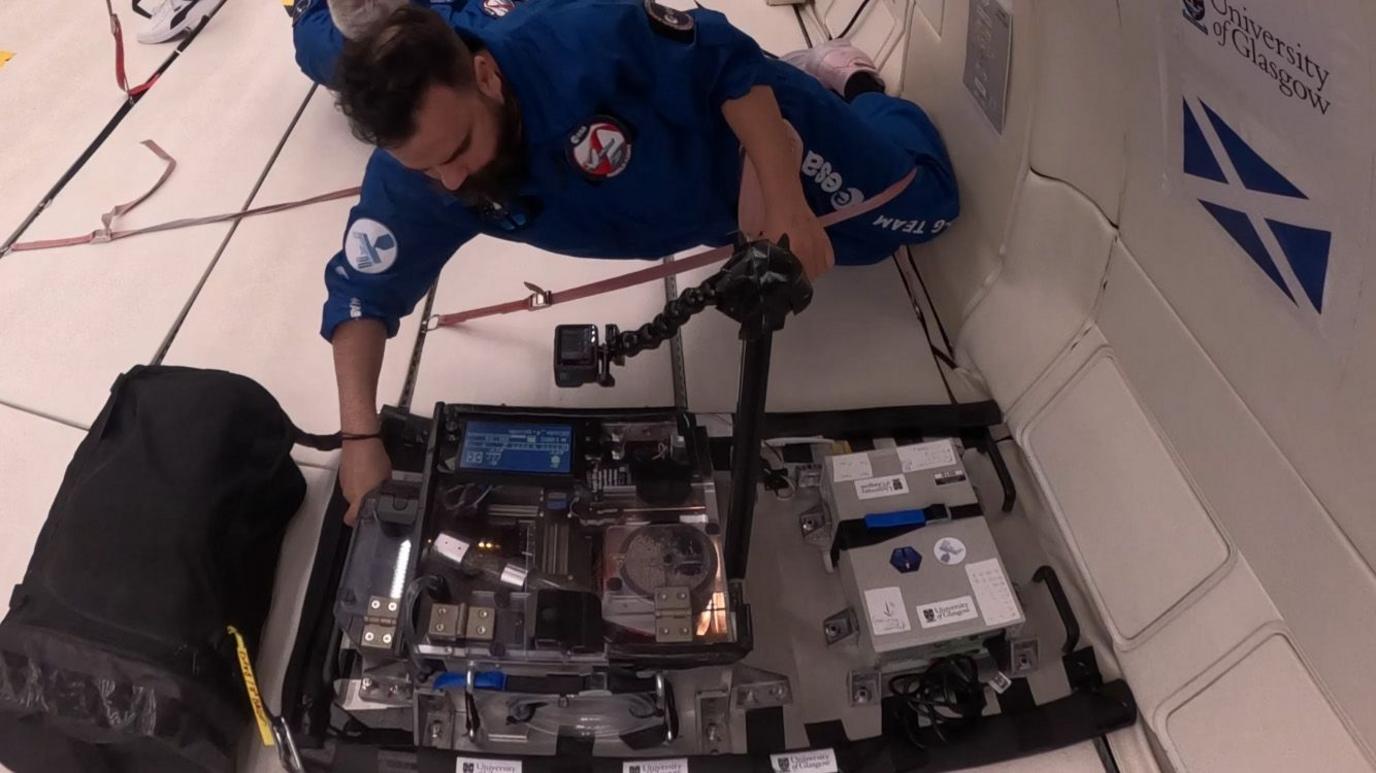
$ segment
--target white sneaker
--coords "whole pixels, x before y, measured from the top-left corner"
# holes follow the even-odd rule
[[[865,72],[879,79],[877,67],[867,54],[844,39],[837,39],[820,44],[815,47],[786,54],[781,58],[786,62],[802,70],[815,78],[827,88],[844,97],[846,83],[855,74]]]
[[[169,41],[194,29],[217,8],[222,0],[166,0],[153,14],[147,27],[137,35],[138,42],[146,44],[156,44]]]

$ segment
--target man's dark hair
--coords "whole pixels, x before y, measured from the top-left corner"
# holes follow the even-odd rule
[[[434,11],[408,3],[396,9],[378,28],[361,39],[346,41],[335,75],[338,106],[349,119],[354,135],[362,141],[382,147],[394,147],[406,141],[415,131],[415,114],[428,87],[437,84],[461,89],[471,87],[475,81],[471,50],[449,25]]]

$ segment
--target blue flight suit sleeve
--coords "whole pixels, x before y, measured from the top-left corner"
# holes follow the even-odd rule
[[[336,64],[344,43],[344,37],[335,26],[331,17],[326,0],[298,0],[296,6],[297,10],[293,25],[293,38],[296,62],[303,73],[315,83],[328,85],[332,80]]]
[[[329,341],[340,323],[360,318],[377,319],[385,324],[388,337],[396,335],[401,318],[411,313],[437,278],[444,265],[458,248],[479,231],[473,216],[444,193],[432,187],[427,179],[402,167],[382,150],[375,151],[366,171],[359,203],[352,209],[342,248],[326,265],[325,280],[328,295],[323,308],[321,335]]]
[[[296,14],[293,25],[293,39],[297,66],[314,82],[328,87],[332,82],[336,65],[345,43],[345,38],[335,25],[329,11],[327,0],[296,0]],[[429,7],[447,21],[453,29],[462,34],[481,29],[498,20],[482,12],[482,0],[455,0],[451,2],[430,2],[426,0],[411,0],[416,4]]]
[[[523,16],[517,36],[526,50],[524,59],[558,62],[572,74],[548,81],[545,97],[568,102],[569,113],[558,117],[574,122],[587,118],[586,111],[573,105],[604,105],[612,111],[628,97],[649,100],[661,118],[683,127],[699,127],[708,121],[721,120],[720,108],[724,102],[744,96],[753,86],[770,84],[768,61],[756,42],[717,12],[700,8],[684,14],[694,22],[691,33],[671,33],[655,23],[642,0],[541,0],[538,12]]]

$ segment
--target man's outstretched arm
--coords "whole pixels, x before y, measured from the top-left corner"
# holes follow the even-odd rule
[[[762,210],[760,224],[741,223],[744,229],[756,224],[764,236],[776,242],[785,234],[789,239],[789,249],[800,259],[809,278],[815,279],[834,265],[834,252],[830,239],[806,200],[798,172],[801,149],[795,134],[783,118],[772,90],[768,86],[756,85],[744,96],[722,103],[722,113],[739,140],[758,181]],[[748,188],[746,175],[741,184]]]
[[[359,506],[364,496],[391,477],[391,464],[381,440],[377,438],[347,439],[351,436],[367,436],[377,434],[380,428],[377,399],[377,389],[387,337],[387,327],[377,319],[358,319],[342,323],[335,329],[332,341],[335,372],[338,392],[341,430],[345,437],[340,470],[340,487],[350,505],[344,520],[351,525],[355,522]]]

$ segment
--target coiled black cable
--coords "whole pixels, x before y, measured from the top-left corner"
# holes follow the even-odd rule
[[[927,748],[933,739],[942,744],[948,744],[980,720],[986,704],[983,686],[978,679],[978,668],[973,658],[967,655],[955,655],[937,659],[923,672],[896,676],[889,681],[890,692],[895,696],[901,724],[909,740],[916,746]],[[922,729],[928,729],[931,733],[923,734]]]

